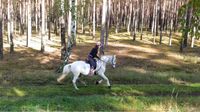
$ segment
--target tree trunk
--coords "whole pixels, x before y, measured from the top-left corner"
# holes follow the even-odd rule
[[[12,0],[8,0],[8,25],[7,23],[8,27],[8,39],[10,46],[10,53],[13,53],[14,52],[14,48],[13,35],[13,9]]]
[[[108,0],[108,7],[107,14],[106,19],[107,17],[106,25],[106,29],[105,42],[105,46],[103,47],[107,47],[108,43],[109,34],[110,20],[110,16],[111,4],[111,0]]]
[[[131,24],[132,16],[133,8],[133,4],[132,0],[128,1],[130,2],[130,6],[129,15],[129,19],[127,29],[128,34],[130,31]]]
[[[195,38],[196,28],[195,26],[193,29],[193,36],[191,42],[191,48],[194,48],[194,44],[196,36]]]
[[[61,0],[61,5],[62,15],[61,19],[62,17],[61,22],[61,59],[64,59],[66,52],[66,46],[65,33],[65,25],[64,12],[65,14],[64,9],[64,0]],[[69,21],[68,22],[69,24]]]
[[[187,11],[186,24],[186,29],[189,29],[190,25],[191,17],[191,7],[187,6],[189,7]],[[188,39],[189,31],[187,30],[185,31],[184,40],[184,47],[187,47]]]
[[[156,34],[157,37],[158,33],[158,21],[157,23],[158,19],[158,0],[156,0],[156,4],[155,9],[156,7],[155,12],[155,22],[154,20],[155,25],[154,26],[155,30],[154,30]]]
[[[186,46],[187,47],[188,34],[188,30],[187,30],[189,27],[190,16],[189,12],[190,14],[190,9],[188,5],[188,3],[186,7],[185,18],[185,22],[186,20],[185,26],[184,26],[186,30],[183,32],[181,41],[180,42],[180,52],[183,52],[183,50]],[[188,0],[186,0],[186,1],[187,1]]]
[[[72,32],[71,30],[72,34],[73,45],[76,46],[76,39],[77,25],[77,20],[76,22],[77,18],[77,0],[73,0],[72,3],[72,7],[74,10],[72,14]]]
[[[51,8],[52,8],[51,4],[51,0],[49,0],[49,10],[48,23],[48,40],[51,40],[51,17],[52,19],[51,12]]]
[[[96,31],[95,26],[96,26],[95,15],[96,4],[96,0],[93,0],[93,39],[95,39],[95,29]]]
[[[84,30],[85,22],[85,12],[84,14],[85,10],[84,12],[85,6],[85,0],[81,0],[81,5],[82,5],[81,9],[82,21],[82,28],[81,26],[82,30],[82,33],[85,34],[85,28]]]
[[[45,36],[45,0],[42,0],[41,6],[42,4],[41,9],[41,14],[42,12],[41,17],[42,21],[41,28],[41,52],[44,52],[45,50],[44,40]]]
[[[36,34],[38,31],[38,0],[36,0],[35,3],[35,22],[36,30]]]
[[[133,16],[134,14],[133,23],[134,21],[133,26],[133,35],[132,33],[133,37],[133,41],[137,40],[136,39],[136,31],[137,27],[136,29],[137,24],[137,20],[136,15],[137,17],[136,13],[137,13],[135,9]]]
[[[173,20],[171,16],[170,22],[171,20],[170,25],[170,31],[169,42],[169,46],[172,46],[172,32],[173,24]]]
[[[139,18],[139,1],[138,0],[135,2],[137,2],[135,6],[136,6],[134,12],[134,22],[133,20],[134,24],[133,23],[134,27],[134,29],[133,32],[134,30],[133,35],[133,41],[137,40],[136,39],[136,35],[137,29]]]
[[[141,33],[140,40],[144,39],[143,38],[142,35],[143,37],[143,28],[144,16],[144,0],[142,0],[142,18],[141,29]]]
[[[102,13],[102,21],[101,26],[102,24],[101,29],[101,38],[100,39],[102,47],[100,49],[100,55],[103,55],[104,53],[104,41],[105,37],[104,39],[105,35],[104,37],[106,28],[106,23],[107,9],[107,0],[103,0],[103,4]]]
[[[23,4],[22,0],[21,0],[20,7],[20,11],[19,20],[20,24],[19,22],[20,26],[20,34],[23,35],[24,33],[23,19],[23,12],[24,14],[23,9]]]
[[[0,0],[0,60],[3,60],[3,32],[2,25],[3,17],[2,19],[3,16],[2,11],[3,9],[2,4],[2,0]]]
[[[162,44],[162,34],[164,21],[165,15],[165,0],[163,2],[163,12],[162,9],[162,5],[160,0],[160,16],[163,16],[159,19],[161,20],[160,23],[160,44]]]
[[[76,15],[77,17],[76,12],[76,3],[78,3],[74,0],[69,0],[69,6],[71,10],[69,10],[68,23],[68,36],[67,47],[64,60],[66,65],[66,62],[67,64],[72,51],[72,47],[73,47],[76,40],[75,41],[76,37],[75,38],[76,34]]]
[[[7,7],[7,21],[8,19],[7,24],[7,30],[8,36],[7,37],[7,41],[10,45],[10,36],[11,30],[10,32],[11,23],[11,19],[10,15],[11,17],[10,12],[10,4],[11,0],[8,0]]]
[[[153,40],[153,44],[155,44],[155,15],[156,11],[154,10],[156,10],[155,6],[156,8],[155,4],[153,10],[153,14],[152,27],[152,32]]]
[[[119,31],[119,26],[120,22],[119,24],[120,18],[119,20],[120,12],[120,6],[121,8],[120,3],[121,5],[120,1],[121,0],[119,0],[117,6],[117,7],[116,11],[117,9],[116,13],[117,12],[116,16],[117,14],[116,19],[116,26],[115,33],[118,33]]]
[[[27,27],[27,34],[26,47],[29,47],[31,38],[32,25],[31,20],[31,0],[28,0],[28,2],[27,11],[28,11],[27,14],[28,12],[27,17],[28,21],[26,22],[28,22]]]
[[[173,2],[174,4],[173,0],[171,0],[171,9],[170,7],[171,11],[169,15],[170,15],[170,31],[169,42],[169,46],[172,46],[172,37],[173,23]]]

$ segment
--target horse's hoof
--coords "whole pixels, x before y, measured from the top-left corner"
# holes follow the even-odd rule
[[[96,81],[96,85],[100,84],[98,83],[100,82]]]
[[[108,86],[109,89],[111,89],[111,86]]]
[[[64,83],[55,83],[58,85],[64,85]]]
[[[64,85],[64,83],[62,82],[58,82],[55,84],[60,85]]]

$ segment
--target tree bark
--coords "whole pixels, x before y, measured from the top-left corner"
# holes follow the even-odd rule
[[[23,9],[23,1],[21,0],[20,7],[20,11],[19,20],[20,24],[19,22],[20,26],[20,34],[23,35],[24,33],[23,19],[23,12],[24,14]]]
[[[173,23],[173,17],[174,13],[173,10],[173,6],[174,0],[171,0],[171,9],[170,7],[171,11],[169,15],[170,15],[170,29],[169,42],[169,46],[172,46],[172,37]]]
[[[52,6],[51,5],[51,0],[49,0],[49,10],[48,23],[48,40],[51,40],[51,17],[52,19],[51,10]]]
[[[106,25],[106,29],[105,42],[105,46],[103,47],[107,47],[108,43],[109,34],[110,20],[110,16],[111,4],[111,0],[108,0],[108,8],[106,18],[107,18]]]
[[[144,39],[143,38],[143,28],[144,16],[144,0],[142,0],[142,18],[141,29],[141,33],[140,40]]]
[[[10,46],[10,53],[13,53],[14,52],[14,48],[13,35],[13,9],[12,0],[8,0],[8,25],[7,23],[8,27],[8,39]]]
[[[26,22],[28,22],[27,27],[27,34],[26,47],[29,47],[31,38],[32,25],[31,20],[31,0],[28,0],[28,3],[27,12],[28,10],[27,14],[28,12],[27,17],[28,21]]]
[[[41,28],[41,52],[44,52],[45,50],[44,40],[45,36],[45,0],[42,0],[41,6],[42,4],[41,9],[41,14],[42,12],[41,17],[42,21]]]
[[[133,4],[132,0],[128,1],[130,2],[129,6],[130,4],[129,9],[130,7],[129,14],[129,19],[127,27],[127,31],[129,34],[130,30],[131,24],[133,9]]]
[[[82,5],[81,9],[82,21],[82,28],[81,26],[82,30],[82,33],[85,34],[85,27],[84,29],[85,23],[85,12],[84,14],[85,10],[84,12],[85,6],[85,0],[81,0],[81,5]]]
[[[2,25],[3,17],[2,19],[3,16],[2,11],[3,9],[2,4],[2,0],[0,0],[0,60],[3,60],[3,54],[4,56],[3,51],[3,32]]]
[[[163,16],[160,18],[161,21],[160,21],[160,44],[162,44],[162,37],[163,35],[162,35],[162,31],[163,31],[164,18],[165,18],[165,0],[163,1],[163,7],[162,7],[161,1],[160,1],[160,16]],[[162,9],[163,8],[163,9]]]
[[[155,6],[156,8],[155,4],[153,10],[153,14],[152,27],[152,32],[153,40],[153,44],[155,44],[155,15],[156,11],[154,10],[156,10]]]
[[[66,46],[65,33],[65,25],[64,12],[65,14],[64,9],[64,0],[61,0],[61,8],[62,12],[61,23],[61,59],[64,59],[66,52]],[[68,22],[69,24],[69,21]]]
[[[185,22],[186,20],[185,27],[185,31],[182,33],[185,33],[181,36],[183,36],[180,43],[180,52],[183,52],[183,50],[186,46],[187,48],[188,35],[188,31],[190,20],[190,9],[188,5],[188,3],[186,7],[185,18]],[[185,1],[188,2],[188,0]]]
[[[38,0],[36,0],[35,3],[35,22],[36,30],[36,34],[38,31]]]
[[[187,14],[186,21],[186,29],[189,29],[191,20],[191,7],[188,6]],[[184,40],[184,47],[187,47],[188,39],[189,31],[187,30],[185,31]]]
[[[191,42],[191,48],[194,48],[194,44],[196,36],[195,35],[196,31],[196,27],[194,27],[193,30],[193,36]]]
[[[93,39],[95,39],[95,32],[96,28],[95,30],[96,26],[95,16],[96,18],[95,13],[96,9],[95,11],[96,7],[96,0],[93,0]]]
[[[101,26],[102,24],[101,29],[101,38],[100,39],[102,47],[100,49],[100,55],[104,54],[104,38],[105,40],[104,36],[105,38],[106,23],[107,9],[107,0],[103,0],[103,4],[102,13],[102,21]]]
[[[117,10],[116,19],[116,26],[115,33],[118,33],[119,31],[119,26],[120,22],[119,24],[120,19],[119,18],[120,14],[120,10],[121,6],[120,0],[119,0],[117,5],[117,9],[115,10]]]

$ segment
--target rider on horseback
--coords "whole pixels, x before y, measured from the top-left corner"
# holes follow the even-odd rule
[[[96,63],[96,62],[94,58],[101,59],[96,55],[98,54],[98,50],[101,46],[100,42],[99,44],[98,42],[92,49],[89,54],[88,56],[88,60],[90,65],[90,69],[91,67],[89,75],[93,75],[95,70],[95,69],[96,65],[95,67]]]

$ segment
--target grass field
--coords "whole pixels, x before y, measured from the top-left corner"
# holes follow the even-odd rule
[[[75,91],[71,82],[72,76],[70,75],[65,79],[63,84],[59,85],[56,81],[56,79],[60,74],[55,73],[56,68],[59,66],[60,62],[60,44],[58,40],[59,37],[53,36],[51,41],[47,41],[46,46],[46,53],[39,53],[39,37],[35,36],[32,41],[36,42],[29,48],[24,47],[23,37],[19,37],[15,39],[16,46],[14,54],[9,54],[7,45],[5,42],[5,55],[4,60],[0,62],[0,111],[154,111],[158,112],[167,111],[175,111],[196,112],[200,110],[200,51],[199,47],[200,43],[198,40],[193,49],[187,48],[184,53],[179,53],[178,39],[179,34],[173,36],[174,40],[171,48],[167,46],[168,38],[164,36],[163,45],[153,45],[151,35],[147,33],[144,36],[144,40],[137,39],[134,43],[128,33],[110,34],[109,45],[106,50],[106,54],[117,54],[117,69],[112,69],[109,65],[106,73],[112,85],[111,89],[107,88],[105,83],[96,86],[94,82],[100,78],[98,76],[90,77],[80,77],[86,81],[88,86],[84,86],[78,83],[79,91]],[[73,48],[73,50],[70,62],[77,60],[84,60],[95,42],[91,36],[83,35],[79,34],[77,38],[77,46]],[[100,37],[98,33],[96,37]]]

